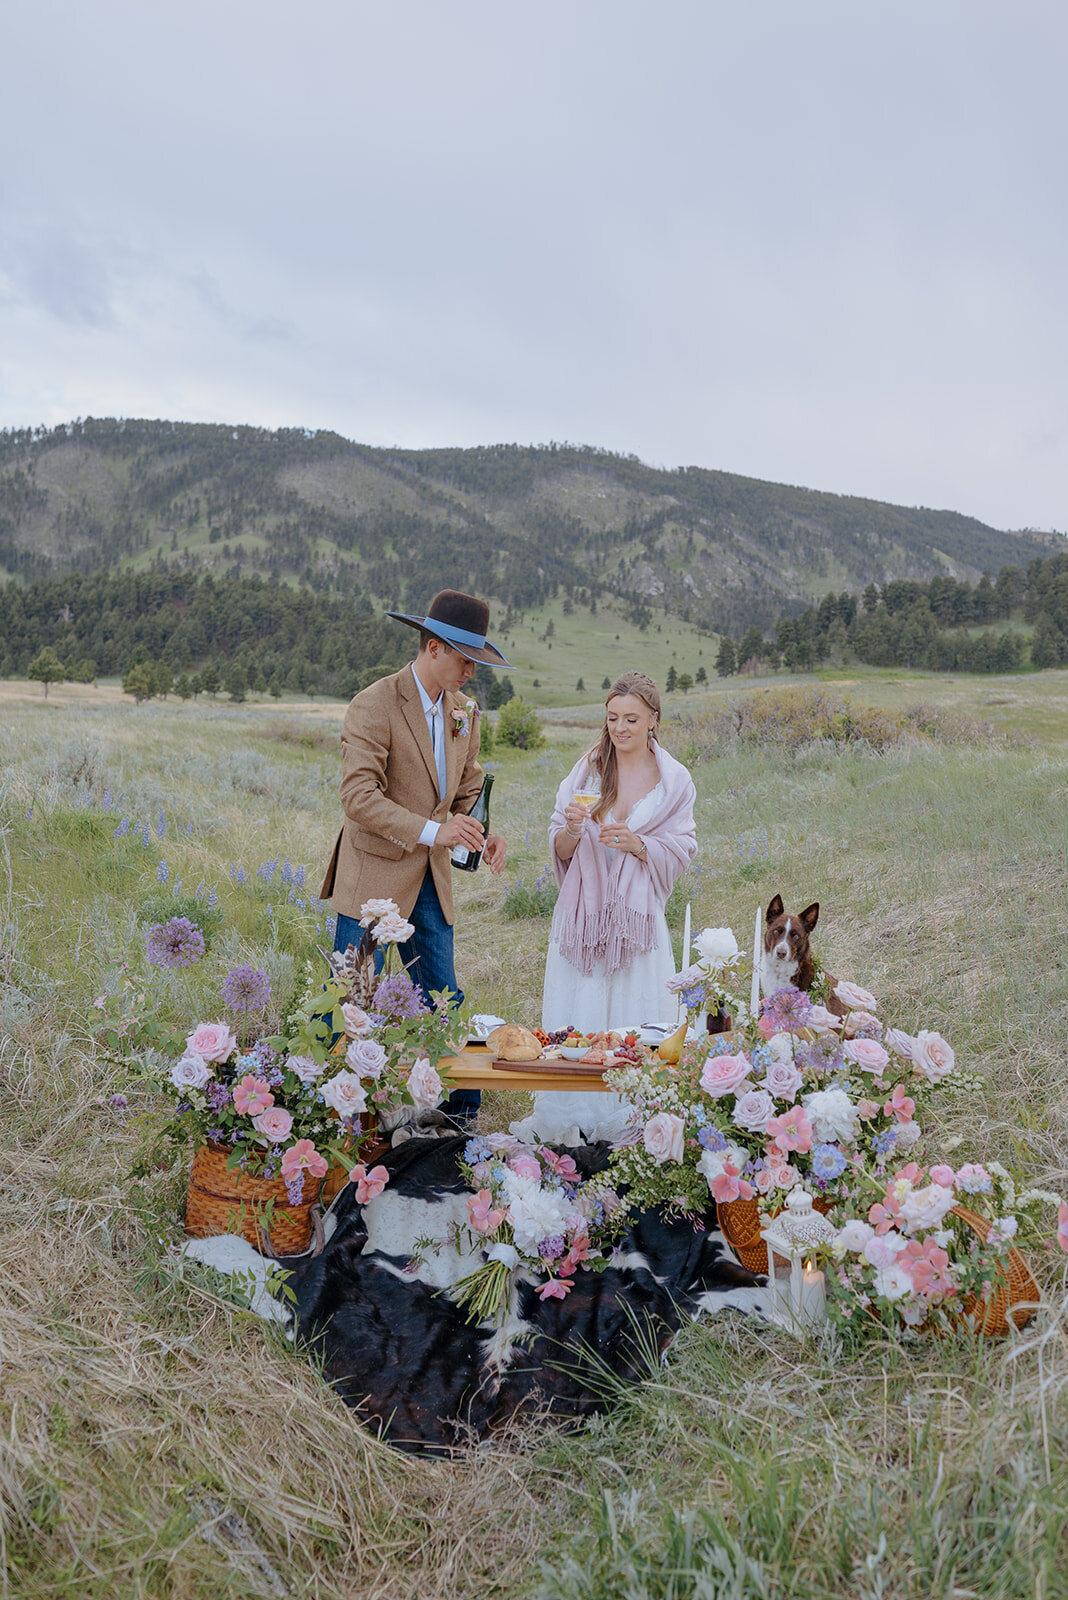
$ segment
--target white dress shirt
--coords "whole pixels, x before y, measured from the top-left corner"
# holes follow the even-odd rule
[[[446,783],[445,774],[445,751],[443,695],[440,691],[437,701],[432,701],[414,670],[413,663],[412,673],[426,718],[437,769],[439,797],[444,797]],[[441,824],[429,818],[423,828],[419,838],[419,843],[426,846],[434,846]]]

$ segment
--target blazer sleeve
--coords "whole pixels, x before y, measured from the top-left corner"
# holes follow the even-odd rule
[[[341,736],[343,758],[340,797],[345,816],[360,827],[408,850],[416,848],[428,815],[412,811],[387,792],[391,738],[391,722],[388,705],[382,698],[369,696],[366,701],[358,696],[347,709]]]

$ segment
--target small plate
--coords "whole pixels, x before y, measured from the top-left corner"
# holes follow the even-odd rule
[[[474,1042],[485,1043],[490,1033],[496,1028],[505,1024],[506,1019],[489,1014],[474,1014],[470,1019],[471,1038]]]

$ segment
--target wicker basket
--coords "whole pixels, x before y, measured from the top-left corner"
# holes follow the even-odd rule
[[[267,1206],[274,1201],[269,1215],[268,1234],[272,1248],[280,1255],[301,1253],[308,1248],[312,1235],[311,1206],[319,1200],[323,1180],[305,1174],[300,1204],[291,1205],[283,1178],[270,1180],[249,1176],[237,1168],[227,1171],[228,1149],[207,1143],[196,1150],[190,1175],[186,1212],[186,1232],[195,1238],[235,1231],[258,1249],[261,1245],[260,1227],[267,1222]]]
[[[1020,1250],[1010,1247],[1004,1273],[988,1301],[973,1297],[964,1302],[961,1308],[961,1321],[971,1332],[988,1337],[1005,1337],[1010,1330],[1010,1323],[1017,1329],[1023,1328],[1034,1315],[1040,1300],[1040,1291]],[[951,1214],[961,1219],[985,1244],[991,1225],[988,1220],[962,1206],[954,1206]]]
[[[717,1205],[717,1219],[724,1237],[744,1267],[751,1272],[765,1274],[768,1267],[767,1248],[759,1232],[766,1213],[761,1213],[756,1199],[739,1200]],[[823,1196],[813,1196],[813,1208],[826,1216],[832,1210],[830,1203]],[[785,1264],[783,1257],[776,1256],[776,1264]]]

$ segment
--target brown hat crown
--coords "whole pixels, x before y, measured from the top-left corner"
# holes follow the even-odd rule
[[[434,597],[424,617],[391,612],[385,614],[412,627],[424,629],[469,659],[495,665],[509,665],[501,652],[488,641],[489,606],[485,601],[458,591],[442,590]]]

